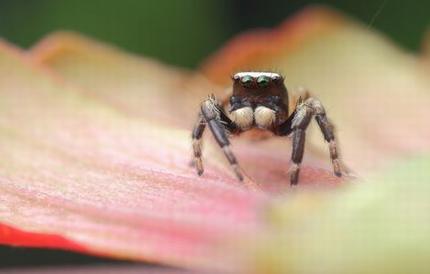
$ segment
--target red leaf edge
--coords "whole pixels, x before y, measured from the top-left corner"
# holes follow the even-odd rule
[[[0,244],[4,245],[8,245],[18,247],[31,247],[38,248],[61,249],[87,253],[96,254],[83,246],[58,235],[52,234],[38,233],[21,230],[8,225],[2,224],[0,222]]]

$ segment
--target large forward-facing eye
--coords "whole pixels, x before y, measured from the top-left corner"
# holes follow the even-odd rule
[[[262,75],[257,78],[257,83],[260,88],[264,88],[268,86],[269,86],[271,79],[271,78],[265,75]]]
[[[241,80],[241,84],[245,87],[250,87],[252,85],[253,81],[253,77],[249,75],[246,75],[242,77]]]

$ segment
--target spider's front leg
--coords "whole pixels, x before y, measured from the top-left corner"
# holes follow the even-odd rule
[[[333,127],[327,118],[326,113],[320,101],[312,97],[307,99],[303,102],[299,102],[296,109],[292,115],[291,128],[293,133],[292,140],[292,157],[291,157],[293,164],[290,170],[290,182],[294,185],[298,183],[300,167],[303,157],[305,142],[306,131],[311,120],[314,116],[323,134],[324,138],[329,144],[330,157],[332,161],[333,169],[335,175],[340,177],[342,175],[340,165],[338,153]]]
[[[204,171],[201,157],[202,149],[201,150],[202,144],[202,137],[206,126],[206,122],[200,112],[196,123],[192,132],[192,144],[194,156],[194,164],[196,169],[199,176],[203,174]]]
[[[234,123],[224,112],[223,108],[212,95],[201,104],[201,109],[199,114],[199,118],[194,128],[192,135],[193,140],[194,162],[199,176],[204,172],[201,156],[201,139],[206,126],[207,124],[218,144],[222,149],[226,157],[233,169],[238,179],[243,181],[243,176],[240,171],[236,158],[230,148],[230,143],[228,137],[228,132],[234,133],[234,132],[238,131],[238,127]]]

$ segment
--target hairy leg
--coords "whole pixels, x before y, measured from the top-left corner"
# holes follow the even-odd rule
[[[292,154],[291,158],[292,162],[292,165],[289,172],[290,174],[290,182],[293,186],[297,184],[299,179],[300,167],[303,158],[304,150],[306,135],[306,130],[311,120],[313,114],[311,108],[304,104],[300,104],[295,110],[291,125],[292,129]]]
[[[312,107],[314,112],[315,118],[323,134],[324,138],[329,144],[329,148],[330,156],[332,163],[334,174],[339,177],[342,175],[340,164],[339,155],[334,133],[334,128],[328,119],[325,111],[320,101],[314,98],[310,98],[305,102]]]
[[[203,167],[201,159],[201,138],[206,125],[208,126],[218,144],[222,149],[226,157],[233,169],[237,178],[243,181],[243,175],[242,175],[238,164],[236,158],[230,148],[230,143],[228,137],[229,131],[235,131],[238,127],[224,114],[222,107],[212,95],[202,103],[200,117],[193,131],[193,146],[196,168],[199,175],[203,174]]]
[[[334,174],[337,176],[342,176],[338,151],[335,139],[333,126],[328,119],[325,111],[320,101],[311,97],[304,99],[298,99],[296,107],[294,111],[285,123],[279,126],[278,135],[287,135],[292,133],[292,165],[290,169],[290,181],[292,185],[297,184],[299,179],[300,167],[303,158],[306,135],[306,131],[311,120],[314,116],[323,134],[324,138],[329,144],[330,157],[332,162]]]
[[[202,151],[202,138],[204,131],[206,127],[206,123],[202,115],[200,113],[197,121],[192,132],[192,143],[194,158],[194,164],[196,169],[199,176],[203,174],[204,170],[202,161],[201,157]]]

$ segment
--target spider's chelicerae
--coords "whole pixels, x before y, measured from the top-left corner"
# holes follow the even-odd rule
[[[339,162],[333,127],[328,120],[324,109],[320,101],[309,96],[307,92],[298,100],[295,108],[290,115],[288,107],[289,103],[288,93],[284,83],[284,79],[280,74],[271,72],[239,72],[232,76],[233,83],[232,94],[227,102],[221,104],[212,96],[202,102],[198,120],[192,132],[194,157],[194,163],[199,175],[203,174],[203,166],[201,156],[201,139],[207,124],[214,137],[224,153],[239,180],[244,180],[236,159],[230,148],[229,135],[236,135],[253,128],[258,128],[270,131],[276,136],[287,136],[292,134],[292,164],[290,170],[290,182],[294,185],[298,183],[300,167],[303,157],[305,141],[305,134],[312,117],[315,117],[325,139],[329,145],[329,150],[335,176],[341,176],[340,162]]]

